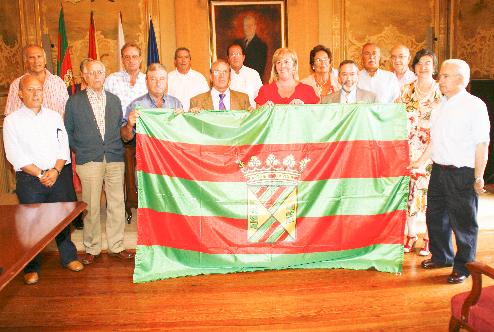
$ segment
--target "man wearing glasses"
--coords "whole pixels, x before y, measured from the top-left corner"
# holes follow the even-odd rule
[[[121,54],[124,70],[112,74],[108,76],[104,84],[105,90],[110,92],[119,97],[122,105],[122,115],[124,115],[130,102],[139,97],[147,93],[146,80],[145,81],[146,75],[139,70],[142,62],[141,51],[138,45],[132,42],[127,42],[121,49]]]
[[[399,83],[400,89],[405,85],[411,83],[417,79],[416,75],[411,71],[409,67],[410,57],[410,52],[408,48],[404,45],[398,44],[391,49],[391,60],[393,71],[397,78]]]
[[[210,91],[198,95],[192,98],[190,102],[190,111],[196,113],[202,110],[250,110],[251,108],[249,98],[247,94],[229,89],[230,80],[230,65],[225,60],[219,59],[212,64],[211,77],[212,87]]]
[[[107,204],[106,233],[109,255],[122,259],[132,259],[134,254],[126,251],[123,245],[125,220],[123,182],[124,184],[124,149],[120,134],[120,128],[122,121],[122,109],[120,100],[117,96],[103,89],[105,78],[105,66],[99,61],[93,60],[86,64],[83,76],[87,84],[87,89],[70,97],[66,105],[65,122],[70,146],[76,154],[76,169],[82,183],[82,200],[88,203],[88,213],[84,221],[83,242],[86,250],[86,254],[82,261],[86,265],[91,264],[100,254],[102,247],[100,216],[100,202],[102,186],[104,181]]]

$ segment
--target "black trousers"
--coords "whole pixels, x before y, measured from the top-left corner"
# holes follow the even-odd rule
[[[64,166],[54,185],[50,188],[46,187],[40,183],[38,178],[23,172],[16,172],[16,193],[21,204],[40,203],[67,202],[77,201],[73,187],[72,178],[72,170],[69,163],[69,165]],[[65,266],[72,261],[77,259],[77,251],[75,246],[71,240],[70,225],[69,225],[57,235],[55,239],[60,255],[60,263]],[[24,273],[35,272],[39,272],[41,261],[41,256],[37,255],[24,269]],[[43,223],[43,220],[38,221]]]
[[[478,207],[478,196],[474,189],[475,176],[473,168],[466,167],[456,168],[433,164],[427,195],[427,206],[426,219],[430,240],[430,250],[432,254],[432,261],[439,264],[453,264],[453,270],[463,275],[470,275],[465,265],[475,259],[478,233],[477,213]],[[457,250],[455,255],[452,243],[452,231],[455,235]]]

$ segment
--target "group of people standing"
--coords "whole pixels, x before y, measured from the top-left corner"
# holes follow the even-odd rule
[[[81,65],[82,89],[69,98],[64,81],[45,70],[46,58],[40,46],[28,45],[24,51],[27,73],[11,83],[5,114],[4,135],[6,155],[16,170],[17,194],[21,203],[48,202],[76,199],[73,187],[69,146],[75,154],[76,172],[82,183],[82,199],[88,203],[88,213],[84,221],[83,239],[86,253],[82,260],[85,265],[92,264],[101,254],[100,196],[104,184],[107,202],[106,230],[109,254],[124,260],[133,258],[133,254],[123,247],[124,227],[124,143],[134,139],[136,122],[141,108],[173,108],[176,113],[209,110],[252,110],[266,105],[285,104],[354,103],[404,103],[407,111],[411,176],[407,218],[408,232],[404,250],[411,253],[417,240],[416,220],[418,215],[425,213],[428,228],[419,254],[426,256],[432,251],[432,258],[421,263],[424,268],[453,267],[448,283],[463,282],[468,275],[465,264],[474,259],[478,226],[476,218],[478,194],[483,191],[483,177],[489,140],[489,121],[485,104],[466,91],[470,73],[468,65],[462,60],[449,59],[443,63],[437,80],[438,59],[432,51],[424,49],[418,51],[412,60],[407,46],[398,45],[391,50],[392,72],[380,69],[380,47],[370,42],[363,46],[361,54],[362,69],[352,60],[342,60],[337,69],[333,67],[331,50],[319,44],[310,51],[309,62],[312,73],[303,80],[299,79],[297,53],[287,48],[280,48],[273,53],[269,83],[263,85],[258,71],[244,65],[246,49],[239,41],[228,46],[226,59],[219,59],[212,64],[209,84],[204,76],[191,68],[191,52],[183,46],[175,50],[175,69],[170,72],[160,63],[151,64],[144,75],[140,70],[142,60],[141,49],[134,43],[126,43],[121,50],[124,69],[107,77],[104,63],[86,58]],[[68,229],[57,237],[62,265],[75,272],[84,268],[76,258]],[[39,258],[25,269],[25,280],[29,285],[38,281]],[[456,235],[457,253],[453,255],[451,231]],[[26,198],[25,191],[32,192],[35,187],[41,194]]]

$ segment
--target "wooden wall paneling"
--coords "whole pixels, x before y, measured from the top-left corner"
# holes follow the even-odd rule
[[[174,68],[174,52],[177,46],[176,42],[175,1],[173,0],[161,0],[158,2],[159,18],[159,22],[154,25],[158,25],[160,32],[159,37],[160,57],[161,63],[165,65],[168,71],[173,70]]]

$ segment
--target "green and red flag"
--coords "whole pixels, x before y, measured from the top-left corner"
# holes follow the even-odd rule
[[[98,58],[98,49],[96,39],[96,33],[94,20],[93,11],[91,11],[90,17],[90,21],[88,37],[88,58],[95,60],[99,59]]]
[[[137,253],[135,262],[134,283],[190,275],[293,268],[326,268],[375,269],[388,272],[401,272],[403,260],[403,242],[409,182],[407,167],[409,163],[405,110],[402,104],[344,104],[265,107],[252,113],[204,111],[198,115],[188,114],[175,115],[172,110],[143,110],[137,123],[138,227]]]
[[[58,37],[58,41],[57,64],[57,75],[63,79],[67,87],[71,85],[74,89],[73,74],[68,44],[64,19],[63,7],[61,7],[59,17]]]

